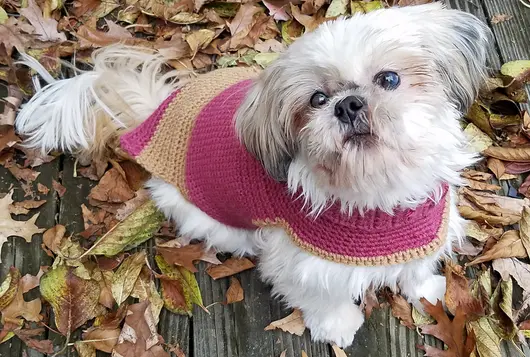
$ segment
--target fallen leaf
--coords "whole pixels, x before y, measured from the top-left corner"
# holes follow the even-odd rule
[[[462,217],[469,219],[474,220],[481,223],[485,223],[493,225],[501,225],[506,226],[514,224],[519,221],[519,216],[511,216],[501,217],[492,215],[487,212],[474,210],[472,207],[464,206],[459,206],[458,210]]]
[[[475,346],[475,342],[474,335],[469,333],[466,339],[465,334],[466,316],[464,311],[457,307],[456,314],[451,321],[443,308],[442,302],[439,300],[435,306],[422,297],[421,301],[426,312],[436,320],[437,324],[422,326],[420,331],[424,334],[432,335],[442,341],[447,345],[447,349],[443,351],[428,345],[423,346],[426,356],[439,357],[451,356],[462,357],[469,357],[473,351]]]
[[[229,40],[226,45],[227,49],[236,49],[240,47],[245,39],[248,37],[261,14],[263,14],[263,9],[259,6],[249,1],[241,6],[233,19],[228,25],[231,35]]]
[[[52,186],[55,191],[56,191],[59,196],[59,197],[63,197],[66,191],[66,188],[58,182],[54,180],[52,180]]]
[[[196,244],[192,244],[182,247],[165,247],[157,246],[157,252],[163,256],[165,261],[172,264],[185,267],[192,272],[196,272],[198,271],[194,264],[194,261],[202,260],[210,262],[214,264],[220,264],[222,263],[215,258],[215,251],[212,257],[216,260],[212,260],[211,253],[205,250],[206,248],[205,243],[200,243]]]
[[[150,239],[159,228],[164,220],[164,216],[156,207],[153,201],[150,200],[139,206],[132,214],[119,223],[97,241],[88,252],[90,255],[104,255],[110,257],[118,254],[123,251],[129,250]]]
[[[5,149],[14,146],[18,141],[19,143],[20,139],[15,133],[14,128],[12,125],[0,125],[0,152]]]
[[[96,349],[91,345],[82,341],[77,341],[73,344],[76,350],[79,355],[79,357],[96,357]]]
[[[28,0],[28,7],[19,9],[19,13],[27,19],[35,29],[35,33],[41,41],[62,42],[67,40],[65,34],[57,31],[57,26],[58,24],[56,20],[52,18],[44,18],[41,10],[38,6],[34,0]]]
[[[280,21],[286,21],[290,20],[291,17],[289,15],[286,11],[284,5],[282,6],[278,6],[272,3],[267,1],[263,1],[263,3],[267,8],[269,11],[269,16],[272,16],[275,20]]]
[[[193,304],[195,304],[207,311],[204,307],[200,290],[197,282],[193,273],[183,267],[173,266],[166,262],[161,255],[156,255],[155,260],[159,268],[163,275],[159,277],[162,288],[162,296],[166,309],[179,314],[187,314],[191,316]]]
[[[16,267],[11,267],[8,274],[3,282],[0,286],[0,311],[4,310],[8,306],[9,306],[14,299],[18,290],[20,280],[21,276],[19,271]]]
[[[233,275],[246,270],[254,268],[255,264],[247,258],[237,258],[233,257],[228,259],[220,265],[211,266],[206,270],[207,274],[215,280]]]
[[[335,357],[348,357],[344,351],[339,347],[337,345],[333,344],[332,347],[332,349],[335,355]]]
[[[301,352],[301,357],[308,357],[307,353],[303,350]]]
[[[118,169],[112,168],[104,174],[97,186],[92,189],[88,197],[100,201],[114,203],[122,203],[131,199],[135,196],[134,192],[129,186],[127,182]]]
[[[266,328],[265,326],[265,331],[268,331],[277,329],[281,329],[282,331],[290,333],[298,336],[302,336],[305,330],[305,324],[303,320],[303,316],[301,311],[295,308],[292,313],[284,318],[271,322]]]
[[[113,349],[117,343],[122,329],[118,328],[108,329],[100,327],[94,327],[89,329],[83,333],[83,340],[85,340],[97,350],[109,353],[111,353]]]
[[[490,261],[501,258],[509,258],[513,257],[524,258],[528,256],[523,245],[523,243],[520,237],[520,232],[515,230],[511,230],[504,233],[496,244],[476,259],[466,264],[469,266],[479,264],[485,262]]]
[[[348,7],[350,0],[332,0],[326,12],[325,17],[330,18],[339,17],[337,16],[343,15],[347,13]]]
[[[495,177],[499,179],[505,174],[506,170],[506,169],[502,161],[498,159],[494,158],[488,158],[487,163],[488,168],[494,173]]]
[[[131,305],[127,308],[127,316],[116,346],[113,351],[113,357],[170,357],[168,353],[164,351],[160,344],[160,340],[148,301],[144,301],[139,303]]]
[[[234,277],[230,277],[230,285],[226,293],[226,304],[229,304],[237,302],[245,300],[244,299],[244,292],[238,279]]]
[[[530,162],[530,148],[515,148],[501,147],[491,146],[483,151],[483,155],[496,158],[505,161]]]
[[[100,292],[99,284],[95,281],[91,280],[82,279],[75,275],[72,268],[62,265],[46,272],[41,279],[40,288],[41,295],[53,308],[57,330],[66,336],[68,335],[89,320],[95,317],[98,312],[97,308]]]
[[[474,180],[468,179],[466,181],[467,186],[475,190],[488,191],[497,191],[501,189],[501,187],[497,185],[490,184],[483,182],[478,181]]]
[[[512,15],[504,14],[495,14],[497,15],[493,15],[491,19],[491,23],[494,25],[507,21],[513,18],[513,16]]]
[[[24,181],[29,184],[36,180],[36,179],[40,174],[41,173],[28,168],[20,168],[17,166],[11,166],[7,168],[13,175],[16,179],[20,181]]]
[[[150,303],[150,308],[154,319],[156,324],[158,324],[159,318],[160,313],[164,305],[164,301],[160,295],[154,282],[153,275],[148,267],[144,266],[137,280],[131,293],[131,297],[137,298],[141,301],[148,300]]]
[[[519,285],[524,291],[530,292],[530,264],[523,263],[517,259],[513,258],[501,258],[493,261],[492,265],[493,269],[497,271],[501,276],[503,280],[508,280],[511,275]]]
[[[115,302],[112,292],[112,282],[114,274],[113,271],[102,271],[96,268],[92,272],[91,278],[99,283],[100,289],[99,303],[109,309],[113,309]]]
[[[140,251],[125,259],[116,271],[113,277],[111,286],[112,294],[117,304],[120,305],[127,299],[133,290],[136,281],[145,263],[146,255],[145,251]]]
[[[37,184],[37,189],[39,193],[41,193],[45,195],[47,195],[50,189],[44,185],[40,183]]]
[[[476,152],[482,152],[488,148],[493,144],[493,140],[475,125],[473,123],[469,123],[464,131],[467,138],[469,147]]]
[[[411,329],[415,329],[414,322],[412,316],[412,309],[411,305],[407,301],[407,300],[400,295],[393,294],[390,298],[391,311],[393,316],[399,319],[401,324]]]
[[[374,288],[370,287],[365,293],[363,298],[362,301],[362,307],[365,313],[365,317],[367,320],[371,316],[373,309],[380,308],[380,306],[376,292]]]
[[[13,190],[4,197],[0,199],[0,249],[10,236],[16,236],[24,238],[29,244],[34,234],[42,233],[45,229],[38,228],[35,223],[39,215],[38,213],[30,218],[28,221],[16,221],[11,218],[9,211],[9,207],[13,202],[12,198]]]
[[[470,284],[467,278],[465,277],[463,269],[460,265],[456,265],[449,263],[445,266],[446,287],[445,298],[445,302],[448,310],[455,316],[458,309],[462,309],[462,310],[468,318],[474,318],[484,315],[484,307],[479,299],[475,298],[471,293]]]
[[[51,340],[42,340],[31,338],[40,335],[44,335],[45,330],[41,328],[37,329],[27,329],[15,330],[14,333],[17,337],[25,343],[27,347],[44,354],[51,354],[54,352],[53,348],[53,344]]]
[[[12,203],[9,207],[9,212],[16,215],[23,214],[28,214],[30,209],[34,209],[39,207],[46,203],[46,200],[41,200],[37,201],[33,200],[27,200],[23,201],[17,202]]]
[[[384,8],[383,2],[379,1],[364,2],[362,1],[352,1],[350,5],[351,5],[351,14],[359,13],[363,14],[376,10]]]
[[[470,326],[472,329],[476,337],[476,347],[478,354],[482,357],[501,357],[501,353],[500,346],[501,338],[496,334],[491,325],[489,317],[483,317],[476,321],[470,322]]]
[[[43,235],[43,244],[52,252],[56,255],[59,253],[60,249],[63,244],[64,238],[66,231],[65,227],[62,225],[56,225],[46,231]]]
[[[523,246],[526,251],[526,256],[514,255],[512,257],[524,258],[530,256],[530,208],[524,206],[523,210],[521,220],[519,224],[520,230],[520,238]],[[507,258],[507,256],[504,257]]]

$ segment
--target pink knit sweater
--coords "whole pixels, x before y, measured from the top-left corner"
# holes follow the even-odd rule
[[[197,116],[190,118],[192,125],[187,137],[182,138],[182,130],[177,129],[170,133],[178,123],[172,117],[185,111],[181,103],[178,110],[168,114],[181,94],[177,92],[170,96],[150,118],[133,131],[121,137],[121,147],[137,159],[147,170],[177,186],[187,199],[215,220],[232,227],[251,229],[269,226],[278,226],[284,228],[295,244],[312,254],[337,262],[355,265],[382,265],[400,263],[426,256],[438,249],[445,241],[449,203],[448,189],[444,185],[442,198],[439,204],[429,200],[414,210],[397,208],[392,216],[377,209],[369,211],[363,215],[356,211],[349,215],[342,213],[337,205],[332,206],[316,218],[309,216],[301,200],[289,192],[285,183],[276,182],[268,176],[261,165],[240,143],[234,131],[233,116],[251,84],[251,80],[242,80],[215,94],[206,102],[202,104]],[[156,160],[150,145],[161,147],[182,144],[184,162],[179,174],[168,174],[174,165],[175,155],[163,150]],[[156,136],[158,131],[175,141],[164,144]],[[162,122],[174,120],[173,124],[162,127]],[[161,161],[162,165],[154,161]]]

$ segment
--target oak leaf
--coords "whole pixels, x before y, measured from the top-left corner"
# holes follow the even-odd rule
[[[284,318],[272,322],[267,326],[265,327],[265,331],[274,330],[279,328],[283,331],[300,336],[302,336],[305,330],[305,324],[303,320],[303,316],[301,311],[295,308],[292,313]]]
[[[473,351],[475,346],[474,334],[469,334],[465,338],[466,315],[462,308],[457,307],[455,317],[451,320],[444,310],[442,302],[438,301],[436,305],[433,305],[423,297],[421,301],[424,307],[425,312],[432,316],[438,324],[422,326],[421,329],[422,333],[434,336],[442,341],[447,345],[447,349],[443,350],[427,345],[423,346],[426,356],[435,357],[469,357]]]

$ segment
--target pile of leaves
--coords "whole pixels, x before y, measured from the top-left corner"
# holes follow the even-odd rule
[[[206,311],[195,276],[197,261],[208,263],[207,273],[214,279],[231,279],[223,305],[244,300],[244,292],[235,274],[254,267],[250,259],[228,258],[222,262],[202,244],[178,236],[178,230],[158,212],[142,187],[149,175],[135,163],[114,156],[76,169],[75,174],[97,182],[87,198],[88,204],[81,206],[85,230],[74,235],[63,226],[37,227],[38,210],[54,192],[61,198],[67,189],[54,180],[52,189],[35,181],[40,174],[34,168],[57,159],[57,154],[45,155],[22,147],[13,127],[16,112],[20,104],[32,94],[32,72],[15,64],[18,53],[24,52],[32,56],[56,77],[65,74],[59,59],[89,64],[93,49],[119,42],[158,50],[170,58],[169,66],[201,72],[228,66],[266,66],[302,34],[337,16],[369,11],[393,5],[406,6],[430,2],[426,0],[375,1],[325,0],[272,1],[163,0],[5,0],[0,3],[0,79],[7,84],[8,92],[0,119],[0,163],[19,181],[25,200],[13,203],[13,190],[0,195],[0,247],[11,236],[23,237],[29,244],[35,234],[43,234],[42,248],[52,259],[53,265],[41,268],[37,275],[22,276],[17,268],[12,267],[0,286],[1,344],[16,337],[35,350],[49,354],[59,352],[72,342],[81,357],[95,356],[96,349],[118,356],[185,356],[178,345],[168,345],[156,331],[161,309],[190,316],[195,306]],[[420,346],[428,356],[500,357],[500,342],[504,340],[517,345],[530,335],[530,200],[530,115],[521,111],[518,104],[528,101],[523,85],[530,80],[530,61],[506,63],[497,76],[491,78],[462,123],[474,149],[486,157],[477,166],[462,173],[468,185],[459,190],[459,212],[470,221],[465,244],[455,248],[459,264],[446,264],[447,291],[444,310],[442,303],[412,306],[399,294],[368,292],[363,306],[368,317],[375,308],[388,304],[403,325],[442,340],[447,347],[443,351],[428,345]],[[265,327],[302,336],[305,329],[301,312],[295,309],[292,314]],[[53,311],[54,331],[67,337],[67,345],[55,347],[51,341],[42,338],[49,327],[43,322],[50,307]],[[27,302],[24,294],[38,288],[41,296]],[[492,23],[509,21],[511,17],[500,14],[492,17]],[[339,347],[332,346],[336,357],[347,356]],[[83,330],[81,339],[73,340],[72,335],[78,328]],[[12,219],[29,215],[29,220]],[[145,249],[147,243],[155,249]]]

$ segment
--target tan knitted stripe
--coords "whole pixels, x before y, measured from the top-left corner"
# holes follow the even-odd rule
[[[390,255],[371,257],[354,257],[328,252],[309,243],[302,241],[284,219],[278,218],[271,220],[256,220],[252,222],[259,227],[270,227],[274,226],[283,228],[288,234],[294,243],[299,247],[304,250],[327,260],[348,265],[363,266],[378,266],[405,263],[417,259],[423,258],[437,251],[445,242],[447,237],[450,206],[450,194],[449,191],[446,195],[445,205],[441,224],[437,233],[437,237],[427,245],[401,252],[397,252]]]
[[[252,68],[237,67],[217,70],[199,76],[184,87],[166,109],[151,140],[135,160],[152,174],[161,178],[179,188],[184,197],[188,198],[185,182],[185,163],[187,147],[196,118],[204,107],[216,96],[229,87],[241,81],[256,77],[258,71]]]

